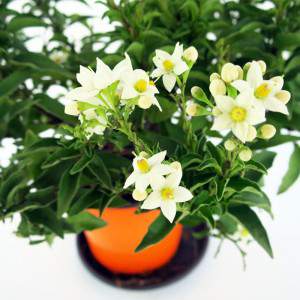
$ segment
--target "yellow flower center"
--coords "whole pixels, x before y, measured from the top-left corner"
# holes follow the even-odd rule
[[[154,81],[150,80],[149,83],[149,85],[154,86],[155,86],[155,85]]]
[[[246,119],[247,113],[247,112],[244,108],[240,107],[234,107],[231,112],[230,114],[231,118],[234,122],[242,122]]]
[[[146,91],[147,89],[147,81],[143,79],[138,80],[135,84],[134,87],[137,92],[142,93]]]
[[[150,166],[147,160],[148,159],[141,158],[143,159],[139,159],[137,162],[137,166],[140,171],[140,172],[145,173],[149,172],[150,170]]]
[[[245,238],[249,236],[249,231],[245,228],[243,228],[240,233],[241,235],[241,237]]]
[[[264,99],[265,98],[270,94],[271,90],[271,89],[267,83],[264,83],[262,84],[256,88],[255,93],[254,93],[256,98],[260,99]]]
[[[163,63],[163,65],[166,71],[169,72],[173,70],[174,66],[173,62],[170,60],[165,60]]]
[[[169,188],[170,187],[166,187],[162,189],[161,192],[161,196],[164,201],[170,200],[174,199],[174,193],[173,189]]]

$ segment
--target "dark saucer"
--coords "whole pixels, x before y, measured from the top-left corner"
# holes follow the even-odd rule
[[[192,236],[193,229],[189,228],[184,228],[182,239],[178,250],[176,254],[168,264],[157,270],[146,274],[131,275],[119,274],[113,273],[96,261],[88,247],[86,240],[83,233],[77,236],[77,241],[78,251],[83,262],[92,273],[100,279],[114,286],[130,289],[145,289],[154,288],[166,285],[179,279],[185,275],[195,267],[202,258],[207,248],[208,242],[208,238],[197,239]],[[196,231],[199,232],[199,227]]]

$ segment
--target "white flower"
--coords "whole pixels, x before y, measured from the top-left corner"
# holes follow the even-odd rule
[[[62,64],[62,63],[66,62],[66,59],[67,61],[69,55],[68,54],[67,52],[61,51],[56,51],[52,52],[49,56],[49,58],[53,61],[58,64]]]
[[[143,209],[154,209],[160,207],[163,214],[172,224],[176,214],[176,203],[190,201],[193,197],[192,193],[187,189],[179,185],[181,180],[182,175],[182,171],[175,171],[169,175],[165,179],[163,176],[162,180],[157,181],[152,185],[153,191],[145,200],[141,207]]]
[[[188,70],[188,65],[184,62],[182,58],[183,52],[183,45],[177,43],[174,51],[172,55],[162,50],[156,50],[156,54],[153,60],[154,63],[157,68],[152,72],[151,77],[156,78],[163,77],[163,83],[167,91],[171,92],[175,85],[176,81],[176,77]]]
[[[212,129],[213,130],[221,131],[227,129],[231,129],[234,135],[244,143],[248,140],[249,135],[249,131],[252,125],[256,125],[265,121],[265,111],[261,107],[253,106],[253,97],[249,92],[245,92],[240,94],[234,99],[228,96],[222,96],[220,95],[215,97],[217,108],[218,113],[215,117],[214,122]]]
[[[122,89],[121,100],[127,100],[139,97],[139,106],[144,109],[149,107],[152,104],[156,105],[161,111],[161,107],[155,96],[155,94],[159,93],[153,82],[149,78],[148,74],[144,70],[140,69],[137,69],[125,74],[122,79]]]
[[[190,116],[192,117],[197,115],[198,109],[199,109],[199,105],[196,103],[192,101],[188,101],[186,105],[186,113]]]
[[[134,170],[131,174],[127,179],[124,185],[124,188],[128,188],[130,185],[135,184],[135,188],[141,192],[146,190],[146,189],[150,184],[152,188],[153,183],[158,180],[158,181],[162,179],[164,175],[170,174],[173,170],[171,166],[166,164],[162,164],[163,160],[164,160],[166,155],[166,151],[163,151],[156,154],[149,158],[140,155],[134,158],[133,162],[133,166]]]
[[[127,72],[132,71],[132,67],[130,59],[128,55],[126,55],[125,59],[120,62],[111,70],[101,59],[97,58],[97,62],[96,73],[91,69],[81,66],[80,67],[80,72],[76,76],[77,80],[81,85],[81,87],[76,88],[69,92],[66,97],[71,100],[85,101],[97,105],[101,105],[102,101],[96,96],[100,93],[99,92],[118,80]]]
[[[250,65],[249,69],[247,73],[246,80],[237,80],[231,83],[233,87],[234,87],[240,92],[248,91],[252,92],[255,97],[254,105],[261,105],[265,109],[270,111],[279,112],[288,115],[288,111],[284,101],[280,101],[280,97],[283,93],[282,89],[284,81],[281,76],[274,77],[269,80],[264,80],[261,66],[259,62],[253,61]]]

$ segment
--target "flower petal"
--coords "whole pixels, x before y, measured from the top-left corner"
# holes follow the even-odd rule
[[[179,187],[175,190],[174,197],[175,201],[178,202],[185,202],[191,200],[193,198],[193,194],[187,189],[181,186],[177,186]]]
[[[233,126],[232,131],[235,136],[244,143],[246,142],[248,135],[249,125],[245,122],[241,122],[239,123],[235,123]]]
[[[132,86],[125,84],[123,87],[121,98],[125,100],[128,99],[134,98],[138,96],[139,94]]]
[[[256,106],[248,111],[247,116],[247,122],[252,125],[256,125],[261,123],[265,121],[266,120],[265,115],[265,110],[263,106],[261,105],[256,105]]]
[[[175,65],[174,69],[174,73],[177,75],[181,75],[183,73],[188,70],[188,66],[187,65],[184,61],[180,59]]]
[[[128,188],[130,185],[134,184],[137,178],[137,174],[138,173],[135,172],[131,173],[129,177],[126,180],[124,184],[124,189]]]
[[[87,90],[87,89],[83,87],[79,87],[72,90],[68,93],[67,92],[66,98],[70,100],[76,100],[83,101],[88,100],[88,99],[93,97],[98,94],[98,90]]]
[[[161,210],[164,216],[172,223],[176,215],[176,202],[171,200],[167,201],[162,201],[161,204]]]
[[[159,164],[165,159],[167,152],[168,151],[162,151],[152,156],[148,159],[148,163],[152,166],[157,165],[155,164]]]
[[[156,166],[155,164],[151,170],[154,173],[162,175],[165,175],[169,174],[175,170],[169,165],[165,164],[156,164]]]
[[[144,191],[149,186],[150,182],[149,178],[147,174],[139,174],[136,179],[135,184],[136,189],[141,190],[139,191]]]
[[[93,87],[93,80],[95,73],[91,70],[83,66],[80,66],[80,72],[76,74],[77,81],[84,87],[87,89],[92,89]]]
[[[179,185],[181,181],[182,177],[182,170],[176,170],[175,172],[173,168],[173,173],[172,173],[166,177],[166,186],[168,187],[177,188]]]
[[[173,74],[164,74],[163,77],[163,82],[164,86],[168,92],[172,92],[170,91],[174,88],[176,81],[176,76]]]
[[[220,115],[215,117],[213,125],[211,129],[213,130],[220,131],[227,129],[230,129],[232,125],[232,121],[229,116],[228,114],[222,114]]]
[[[278,112],[287,115],[289,114],[289,112],[286,105],[281,101],[274,97],[270,97],[269,99],[265,100],[265,102],[264,104],[266,109],[274,112]]]
[[[153,177],[152,175],[151,177],[152,173],[149,178],[150,185],[153,190],[156,191],[160,191],[165,185],[165,177],[161,176],[163,175],[153,174]]]
[[[162,69],[158,68],[157,68],[151,73],[151,77],[153,78],[157,78],[162,76],[163,74],[163,73]]]
[[[247,73],[247,81],[252,88],[255,88],[260,85],[263,80],[263,75],[259,63],[255,61],[253,61]]]
[[[231,85],[240,92],[251,90],[251,87],[247,81],[241,80],[237,80],[233,82],[232,81]]]
[[[143,203],[141,207],[143,209],[153,209],[157,208],[161,206],[161,200],[160,193],[158,191],[154,191],[149,195]]]
[[[235,104],[234,99],[228,96],[221,95],[217,95],[216,97],[215,95],[215,100],[218,108],[222,111],[225,112],[229,112],[231,111]]]

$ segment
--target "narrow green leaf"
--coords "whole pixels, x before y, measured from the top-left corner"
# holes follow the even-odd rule
[[[162,213],[160,213],[160,214],[149,227],[148,231],[141,242],[135,250],[135,252],[138,252],[152,245],[157,243],[169,234],[176,224],[175,222],[171,223],[164,217]]]
[[[62,176],[59,183],[59,187],[57,203],[57,215],[59,216],[63,215],[64,212],[68,211],[70,205],[78,190],[80,182],[80,177],[81,173],[76,173],[75,175],[71,175],[69,171],[71,170],[67,169]]]
[[[12,73],[7,77],[3,79],[1,79],[0,84],[0,97],[7,96],[11,94],[17,89],[19,85],[25,81],[29,76],[29,73],[25,71],[16,71]]]
[[[254,211],[247,206],[245,205],[239,205],[241,206],[229,207],[228,212],[233,216],[249,231],[252,236],[269,255],[272,259],[273,258],[273,254],[272,250],[267,233],[260,220]]]
[[[85,154],[73,165],[73,166],[70,171],[70,174],[73,175],[79,172],[80,172],[86,168],[90,163],[93,159],[93,157],[90,157]]]
[[[89,212],[84,211],[79,213],[68,218],[67,221],[74,229],[75,232],[78,233],[82,232],[84,230],[92,230],[104,227],[107,223],[99,217],[97,217],[89,213]]]
[[[47,24],[40,18],[32,16],[16,16],[8,23],[7,28],[9,31],[14,32],[27,27],[36,27],[47,26]]]
[[[300,147],[296,144],[295,147],[294,151],[291,156],[289,162],[288,169],[282,180],[281,184],[278,191],[278,194],[282,193],[286,191],[295,183],[298,178],[300,174]]]

